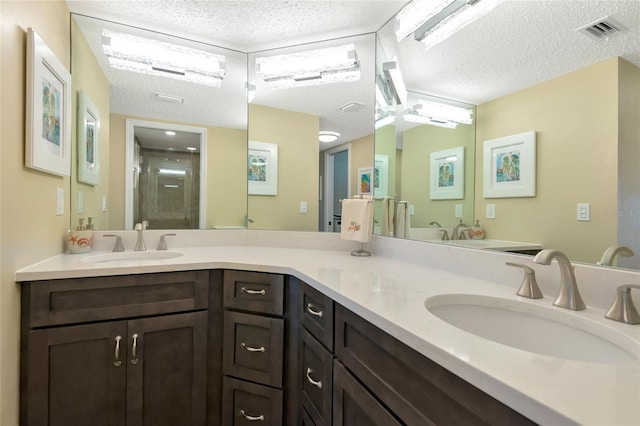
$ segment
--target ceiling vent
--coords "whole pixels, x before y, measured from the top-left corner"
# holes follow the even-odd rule
[[[611,35],[627,30],[618,22],[610,17],[605,17],[583,27],[577,29],[577,31],[595,40],[608,40]]]
[[[344,112],[355,112],[361,110],[364,106],[364,104],[357,102],[353,101],[339,107],[338,109],[342,110]]]

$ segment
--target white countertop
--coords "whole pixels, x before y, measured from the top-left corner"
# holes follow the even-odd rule
[[[83,258],[108,253],[102,251],[79,255],[59,255],[15,272],[17,281],[132,274],[171,271],[227,268],[289,274],[296,276],[406,344],[539,424],[640,425],[640,362],[605,364],[572,361],[519,350],[478,337],[454,327],[436,317],[425,308],[424,301],[431,296],[456,293],[485,295],[551,307],[552,299],[531,300],[518,298],[513,288],[483,280],[405,261],[376,255],[361,258],[350,256],[349,251],[256,246],[240,244],[169,249],[182,255],[173,259],[148,261],[120,261],[94,264],[83,262]],[[631,337],[640,343],[640,326],[631,326],[604,319],[604,310],[591,307],[582,312],[562,311],[566,313],[597,321]]]
[[[442,240],[438,239],[436,240],[426,240],[424,241],[445,245],[463,247],[469,248],[486,249],[504,251],[535,250],[542,249],[542,244],[519,242],[500,240],[486,239],[476,240],[472,239],[462,240]]]

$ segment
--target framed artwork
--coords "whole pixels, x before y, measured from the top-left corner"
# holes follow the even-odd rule
[[[358,195],[373,195],[373,184],[374,186],[373,179],[374,179],[373,174],[373,167],[369,167],[365,168],[358,168]]]
[[[464,183],[465,175],[464,171],[465,165],[464,160],[464,146],[454,148],[430,153],[430,166],[429,170],[430,182],[430,199],[438,200],[464,199]]]
[[[374,161],[374,167],[373,171],[374,177],[374,186],[373,190],[374,198],[379,199],[383,198],[388,196],[389,163],[389,155],[377,154],[376,153]]]
[[[78,155],[78,181],[92,185],[99,185],[99,172],[100,168],[99,149],[100,114],[97,108],[85,92],[81,90],[78,93]]]
[[[248,195],[277,195],[278,155],[278,146],[275,144],[253,141],[249,141],[248,154]]]
[[[535,130],[523,133],[485,141],[483,145],[483,198],[532,197],[536,196],[536,139]]]
[[[72,118],[71,109],[71,75],[50,49],[32,28],[28,28],[27,33],[26,101],[25,156],[25,165],[30,168],[61,176],[71,176],[71,122]]]

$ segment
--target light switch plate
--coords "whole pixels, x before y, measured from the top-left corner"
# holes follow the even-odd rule
[[[59,187],[57,188],[56,189],[56,216],[60,216],[64,214],[64,189]]]
[[[300,204],[300,213],[302,214],[306,214],[308,211],[308,206],[306,201],[301,201]]]
[[[455,217],[458,218],[462,218],[462,204],[456,204],[455,207]]]
[[[590,203],[578,203],[577,206],[577,221],[590,221]]]
[[[487,204],[486,207],[486,218],[493,219],[497,218],[496,217],[496,209],[495,204]]]
[[[105,194],[102,198],[102,212],[106,212],[107,210],[107,197]]]
[[[410,216],[414,216],[415,214],[415,205],[409,205],[409,212]]]

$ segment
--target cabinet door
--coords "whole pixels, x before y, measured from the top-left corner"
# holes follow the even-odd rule
[[[304,328],[300,328],[299,376],[301,380],[300,397],[303,406],[307,411],[316,426],[331,425],[332,399],[332,381],[333,355],[325,348],[309,333]]]
[[[399,426],[402,424],[349,373],[340,362],[334,361],[333,406],[333,426]]]
[[[149,426],[204,425],[206,413],[206,334],[207,313],[203,311],[190,313],[140,319],[128,321],[127,394],[127,426]]]
[[[27,366],[22,393],[23,418],[28,426],[113,426],[125,424],[126,355],[126,322],[121,321],[86,325],[62,327],[30,331],[27,340],[28,350],[26,358]]]

